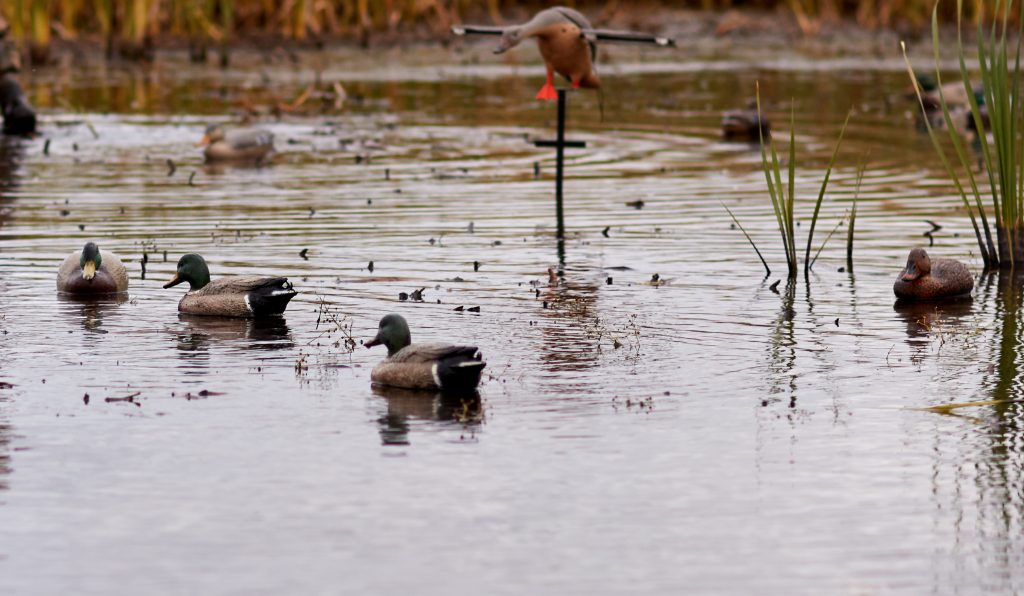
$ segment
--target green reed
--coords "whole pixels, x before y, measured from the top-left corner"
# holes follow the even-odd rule
[[[991,138],[982,132],[978,135],[985,172],[975,176],[971,157],[953,125],[951,112],[941,88],[938,4],[932,14],[932,38],[940,104],[948,136],[959,170],[948,156],[940,141],[938,133],[925,118],[928,134],[970,218],[986,270],[997,267],[1013,269],[1019,261],[1024,262],[1024,115],[1024,95],[1022,91],[1021,44],[1024,21],[1017,21],[1015,41],[1010,40],[1012,0],[996,0],[995,11],[998,15],[986,32],[982,22],[977,25],[977,48],[983,100],[991,125]],[[971,116],[977,131],[984,131],[982,109],[972,90],[962,38],[962,0],[957,1],[957,49],[960,74],[967,93]],[[903,46],[904,57],[921,109],[925,110],[921,91]],[[983,195],[989,198],[995,221],[996,238],[994,242]],[[986,191],[980,187],[978,178],[988,186]]]
[[[759,130],[762,165],[773,210],[783,243],[789,278],[797,277],[798,266],[794,218],[796,161],[795,142],[795,105],[791,105],[790,116],[790,132],[786,183],[783,182],[781,163],[772,136],[766,139],[763,130]],[[804,264],[804,275],[808,276],[813,263],[810,255],[815,227],[820,214],[820,210],[843,138],[852,113],[851,111],[844,122],[821,184],[815,203],[806,244]],[[758,116],[763,119],[758,84],[756,96]]]

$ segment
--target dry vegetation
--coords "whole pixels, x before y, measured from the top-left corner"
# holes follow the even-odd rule
[[[269,35],[290,40],[348,38],[366,41],[371,33],[400,33],[413,31],[446,32],[451,25],[470,19],[501,24],[516,20],[533,10],[550,4],[546,2],[505,0],[4,0],[0,5],[0,18],[6,19],[15,38],[28,42],[34,48],[45,48],[56,40],[91,41],[128,50],[150,46],[155,38],[183,39],[195,44],[219,44],[244,36]],[[926,27],[934,0],[862,0],[854,2],[835,0],[756,0],[751,2],[727,0],[689,0],[681,3],[664,0],[566,0],[562,3],[585,10],[599,25],[614,22],[636,23],[647,16],[651,22],[659,22],[655,15],[663,9],[689,9],[715,11],[775,10],[792,17],[805,33],[815,33],[823,23],[848,18],[867,28],[903,26]],[[964,8],[968,20],[992,12],[992,8],[975,1]],[[951,2],[941,10],[955,16],[955,4]]]

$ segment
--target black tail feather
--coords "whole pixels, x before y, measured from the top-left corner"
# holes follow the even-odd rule
[[[482,358],[482,354],[476,347],[466,346],[456,346],[451,352],[440,359],[436,366],[436,374],[440,387],[443,391],[458,392],[467,392],[475,390],[479,383],[482,372],[486,365]]]
[[[293,288],[291,283],[284,278],[278,278],[269,283],[255,289],[247,295],[250,308],[254,316],[278,315],[283,313],[290,301],[297,293]]]

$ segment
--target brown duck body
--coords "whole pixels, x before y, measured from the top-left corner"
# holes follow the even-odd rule
[[[894,285],[894,293],[900,300],[938,300],[968,295],[973,289],[973,278],[968,268],[965,264],[953,259],[943,258],[930,259],[931,271],[911,281],[905,281],[902,277],[898,278]]]
[[[179,311],[184,314],[250,318],[282,314],[290,300],[296,294],[286,277],[234,276],[215,280],[197,290],[188,291],[179,303]]]
[[[591,89],[600,89],[601,83],[593,64],[594,48],[585,38],[580,27],[569,21],[542,26],[535,34],[540,52],[548,68],[571,81],[574,86]]]
[[[408,389],[422,390],[469,391],[475,389],[479,382],[480,376],[485,364],[481,362],[478,348],[474,346],[460,346],[442,343],[421,343],[406,346],[376,365],[371,373],[371,381],[377,384]]]
[[[127,291],[129,282],[127,271],[117,256],[107,251],[100,251],[102,263],[91,279],[84,279],[80,260],[82,252],[77,252],[70,255],[64,260],[58,272],[57,285],[58,291],[78,295],[94,295],[118,293]]]

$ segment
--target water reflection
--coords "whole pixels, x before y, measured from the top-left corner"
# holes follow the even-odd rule
[[[11,464],[10,445],[12,428],[4,416],[4,409],[7,398],[0,393],[0,490],[4,490],[8,488],[7,478],[12,471]],[[5,391],[3,384],[0,382],[0,392]]]
[[[173,329],[179,357],[188,370],[186,374],[204,374],[209,365],[209,353],[212,348],[222,344],[240,347],[245,350],[269,351],[287,349],[295,346],[290,329],[284,317],[271,317],[251,319],[222,317],[200,316],[179,314],[179,321],[182,325]]]
[[[86,333],[85,338],[96,338],[109,332],[103,326],[105,316],[112,312],[120,305],[128,301],[129,296],[124,293],[94,296],[58,293],[57,297],[62,306],[61,310],[72,322],[80,325]]]
[[[769,377],[769,393],[774,396],[783,396],[788,397],[790,407],[795,406],[797,373],[795,371],[796,361],[795,320],[796,313],[794,306],[796,291],[796,279],[790,277],[781,295],[782,300],[768,344],[768,361],[769,369],[772,373]]]
[[[374,395],[384,398],[387,403],[387,412],[378,418],[379,431],[383,445],[410,445],[409,436],[414,420],[441,423],[436,427],[462,430],[461,438],[475,435],[481,427],[484,417],[483,405],[478,392],[461,395],[410,390],[384,386],[372,385],[372,391]]]
[[[602,325],[597,308],[598,285],[570,278],[567,274],[552,280],[539,293],[538,299],[542,301],[540,326],[543,336],[541,347],[544,368],[551,372],[570,370],[579,371],[597,366],[601,347],[601,340],[607,331]]]

